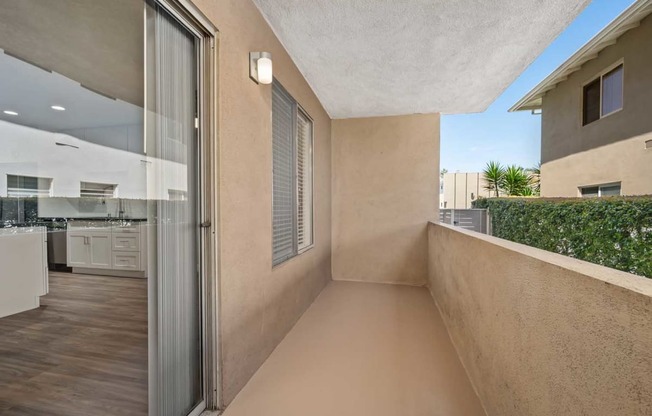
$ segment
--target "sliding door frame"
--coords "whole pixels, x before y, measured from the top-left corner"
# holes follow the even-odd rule
[[[145,0],[147,5],[155,4],[163,8],[180,22],[190,32],[197,38],[198,69],[197,80],[198,86],[197,97],[198,161],[198,216],[200,223],[198,228],[200,259],[200,280],[202,368],[202,401],[188,416],[200,415],[205,409],[218,410],[221,406],[221,362],[219,316],[219,226],[218,154],[217,123],[218,118],[217,103],[218,30],[203,13],[188,0]],[[154,416],[158,414],[159,391],[157,382],[159,367],[159,360],[157,354],[158,331],[150,328],[149,367],[149,415]],[[149,325],[156,325],[157,304],[150,301],[149,311],[150,315]],[[155,279],[150,278],[149,296],[156,296]],[[147,25],[147,10],[145,10],[145,25]],[[145,52],[147,62],[147,45],[145,45]]]

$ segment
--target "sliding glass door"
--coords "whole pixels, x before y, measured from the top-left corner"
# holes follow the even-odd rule
[[[157,416],[185,416],[203,402],[202,375],[202,350],[201,248],[198,192],[199,186],[198,80],[199,38],[163,5],[155,3],[147,7],[147,59],[146,66],[147,92],[146,130],[147,136],[147,153],[152,165],[151,174],[148,178],[149,222],[156,225],[150,230],[157,244],[149,249],[155,252],[149,267],[156,272],[157,280],[150,283],[157,302],[150,321],[156,331],[156,368],[150,380],[155,380],[156,388],[152,393],[157,397]]]
[[[216,323],[217,297],[212,253],[216,252],[213,211],[215,192],[214,142],[213,39],[216,30],[186,0],[14,0],[3,2],[0,17],[0,369],[0,413],[58,414],[187,416],[217,405]]]

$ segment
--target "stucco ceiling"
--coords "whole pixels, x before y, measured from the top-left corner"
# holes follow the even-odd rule
[[[342,118],[440,112],[447,113],[483,112],[492,102],[588,4],[589,0],[261,0],[254,0],[332,118]]]

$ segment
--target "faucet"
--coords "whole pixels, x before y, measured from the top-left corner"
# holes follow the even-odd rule
[[[125,214],[123,201],[122,199],[118,199],[118,217],[121,221],[125,219]]]

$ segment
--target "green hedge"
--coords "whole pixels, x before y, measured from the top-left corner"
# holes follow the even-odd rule
[[[474,208],[488,208],[492,219],[492,232],[494,236],[636,274],[652,278],[652,195],[643,197],[582,198],[564,199],[525,198],[516,199],[510,198],[480,199],[474,202]]]

